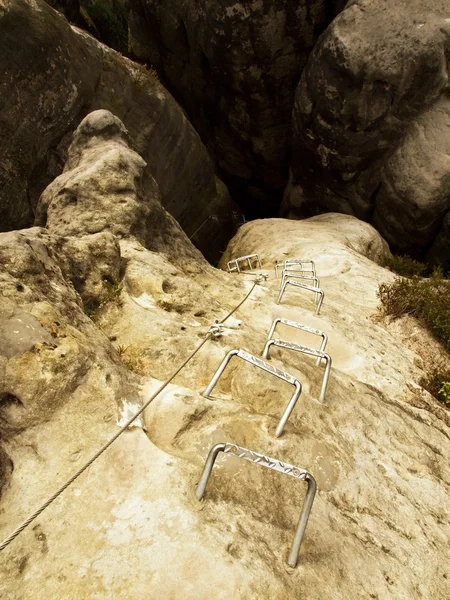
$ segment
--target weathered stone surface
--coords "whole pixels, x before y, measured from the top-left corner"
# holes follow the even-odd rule
[[[259,287],[225,325],[223,337],[209,341],[163,393],[152,402],[145,415],[147,434],[135,429],[128,431],[56,502],[1,554],[0,595],[6,599],[146,597],[198,599],[223,598],[272,598],[347,599],[355,597],[402,598],[446,599],[449,593],[448,544],[450,529],[446,488],[450,482],[448,412],[418,386],[423,364],[412,340],[419,344],[423,333],[418,323],[407,348],[401,344],[402,324],[392,332],[389,325],[373,317],[378,305],[377,285],[395,276],[371,261],[382,261],[389,249],[374,228],[346,215],[323,215],[306,221],[262,220],[242,226],[223,260],[252,252],[261,253],[269,280]],[[149,251],[131,235],[118,238],[124,271],[120,301],[105,304],[95,322],[109,336],[127,366],[142,375],[141,400],[148,398],[198,344],[214,320],[220,320],[241,301],[254,282],[252,275],[230,275],[203,265],[189,271],[172,262],[170,252]],[[117,376],[117,366],[101,355],[108,342],[100,333],[90,336],[91,350],[97,357],[74,393],[66,392],[51,416],[4,442],[15,469],[1,500],[0,537],[4,536],[118,430],[113,421],[119,394],[106,386],[102,368]],[[304,390],[281,439],[274,438],[274,429],[291,392],[290,386],[244,363],[231,363],[209,400],[200,395],[227,350],[241,347],[260,356],[273,317],[284,316],[328,332],[333,369],[324,405],[316,401],[323,373],[312,361],[278,349],[271,352],[271,363],[301,379]],[[303,483],[237,459],[218,460],[202,504],[195,499],[194,490],[210,445],[227,440],[311,470],[317,481],[318,490],[296,570],[287,568],[285,561],[304,494]],[[320,317],[313,316],[313,305],[307,297],[291,292],[276,306],[279,281],[273,278],[273,262],[290,256],[314,259],[326,297]],[[279,336],[297,343],[313,343],[310,338],[280,327]],[[61,371],[51,370],[49,386],[58,385],[71,369],[63,362]],[[63,285],[57,268],[46,275],[57,285]],[[11,303],[23,307],[22,295],[15,291]],[[61,300],[54,296],[53,310],[63,311]],[[35,359],[27,352],[18,357],[25,363]],[[81,313],[78,337],[82,337],[85,320]],[[16,235],[44,235],[42,229]],[[43,355],[42,368],[53,363]],[[68,297],[75,294],[66,283]]]
[[[148,165],[148,170],[159,185],[163,204],[191,236],[209,215],[210,205],[220,214],[220,219],[209,219],[203,230],[207,235],[207,244],[203,246],[200,234],[196,237],[196,244],[213,259],[234,231],[230,212],[236,209],[223,185],[217,186],[214,165],[200,139],[178,105],[153,74],[100,43],[84,32],[70,26],[64,17],[52,9],[42,0],[0,0],[0,49],[2,76],[0,82],[0,229],[5,230],[31,225],[38,196],[49,182],[61,172],[71,134],[86,114],[95,109],[109,109],[124,122],[135,147]],[[214,248],[209,242],[215,238]]]
[[[2,267],[1,281],[0,324],[1,334],[0,353],[3,361],[0,382],[0,434],[9,436],[37,423],[50,420],[57,409],[68,400],[84,382],[89,382],[93,391],[97,385],[106,396],[115,397],[120,403],[127,384],[133,397],[132,386],[126,381],[131,379],[104,336],[84,313],[81,300],[70,282],[65,279],[59,265],[57,250],[61,242],[41,229],[35,228],[29,230],[0,234],[0,260]]]
[[[1,497],[2,491],[9,482],[13,467],[11,460],[2,447],[0,445],[0,495]]]
[[[107,110],[97,110],[85,117],[74,134],[64,173],[48,186],[40,198],[36,212],[37,224],[47,227],[49,231],[65,237],[91,235],[83,239],[85,248],[89,251],[89,239],[100,233],[109,232],[120,238],[134,237],[149,250],[168,253],[174,262],[187,266],[194,262],[196,267],[206,263],[199,251],[186,241],[186,236],[177,222],[161,205],[159,188],[153,177],[148,173],[145,162],[129,145],[128,134],[122,122]],[[117,281],[120,251],[117,245],[112,250],[106,253],[117,271],[106,275],[110,282]],[[87,260],[86,269],[93,265],[89,265]],[[66,255],[70,248],[66,248]]]
[[[122,264],[118,239],[112,233],[106,231],[79,237],[70,237],[54,238],[54,247],[57,254],[60,267],[65,279],[71,282],[83,301],[84,306],[97,306],[104,302],[116,287],[122,276]]]
[[[449,26],[450,10],[446,0],[430,3],[423,0],[404,1],[393,3],[383,0],[357,0],[350,3],[328,28],[312,52],[297,89],[293,120],[293,155],[290,182],[285,194],[283,214],[302,215],[328,210],[344,212],[372,222],[400,249],[410,248],[414,235],[418,249],[424,251],[435,232],[435,225],[445,211],[443,197],[448,194],[447,167],[442,171],[442,153],[431,166],[423,159],[415,176],[417,187],[411,194],[406,181],[421,153],[430,156],[433,143],[443,152],[445,134],[429,122],[426,127],[432,138],[424,140],[417,131],[424,127],[428,116],[420,114],[437,103],[448,81],[446,57],[450,38],[442,31]],[[448,117],[443,117],[442,99],[436,108],[441,128],[448,125]],[[437,187],[439,199],[433,198]],[[413,232],[416,216],[418,221]],[[405,230],[399,225],[404,222]]]
[[[215,156],[220,169],[236,200],[244,205],[250,214],[275,214],[288,175],[290,126],[294,91],[308,56],[319,35],[345,4],[345,0],[282,0],[239,2],[232,0],[197,0],[188,2],[149,0],[131,0],[131,49],[134,55],[156,67],[176,97],[187,110],[197,130]]]
[[[410,126],[400,146],[386,162],[381,171],[382,184],[377,194],[373,223],[389,243],[406,253],[413,254],[419,250],[430,246],[440,228],[444,216],[450,209],[450,97],[444,96],[416,119]],[[447,255],[441,256],[446,262],[450,261],[450,253],[447,249]]]

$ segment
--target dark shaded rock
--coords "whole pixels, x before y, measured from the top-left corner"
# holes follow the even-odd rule
[[[131,0],[130,41],[132,53],[155,67],[176,97],[186,109],[200,135],[216,158],[220,170],[235,199],[251,214],[262,216],[277,210],[288,172],[290,127],[294,91],[307,58],[319,35],[346,3],[342,0],[282,0],[239,2],[232,0],[193,0],[189,2],[149,0]]]
[[[398,226],[391,229],[387,221],[392,208],[397,224],[409,212],[410,225],[414,220],[414,209],[400,209],[400,201],[393,207],[390,199],[378,208],[378,197],[384,197],[380,189],[383,179],[382,171],[392,153],[403,144],[403,137],[414,119],[438,100],[448,80],[445,51],[448,46],[448,37],[440,30],[447,26],[450,9],[447,0],[439,0],[430,4],[424,0],[403,1],[394,3],[383,0],[357,0],[350,3],[328,28],[312,52],[297,89],[293,120],[293,154],[291,179],[284,197],[283,214],[302,216],[330,210],[348,213],[371,222],[376,205],[376,221],[385,237],[395,245],[398,241]],[[429,242],[419,234],[418,245]],[[406,238],[412,234],[410,226]]]
[[[191,236],[208,216],[210,202],[215,208],[219,203],[223,221],[209,220],[203,229],[208,239],[208,245],[202,246],[202,238],[196,237],[197,244],[212,260],[234,231],[231,213],[236,208],[223,186],[217,186],[214,165],[200,139],[181,109],[152,73],[101,44],[84,32],[70,26],[66,19],[42,0],[20,0],[9,2],[2,1],[0,15],[0,62],[3,75],[0,81],[0,192],[1,230],[25,227],[32,223],[37,199],[44,188],[61,172],[71,134],[85,115],[97,108],[107,108],[123,120],[135,147],[145,160],[160,189],[163,203]],[[212,248],[209,242],[213,237],[215,242]]]
[[[444,218],[440,229],[433,243],[426,256],[427,261],[435,265],[441,265],[448,273],[450,270],[450,212],[448,212]]]
[[[450,209],[450,98],[444,96],[410,124],[406,134],[395,152],[390,156],[381,169],[381,186],[376,195],[373,224],[391,245],[400,251],[411,255],[420,254],[431,245],[439,230],[444,216]],[[450,251],[446,258],[450,261]],[[431,261],[432,253],[428,257]]]

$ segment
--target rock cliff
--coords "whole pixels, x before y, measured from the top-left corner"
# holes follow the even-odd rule
[[[136,57],[155,66],[172,92],[186,109],[195,127],[216,158],[218,166],[233,194],[250,215],[273,215],[277,210],[287,178],[294,92],[309,54],[321,33],[345,4],[345,0],[282,0],[241,2],[233,0],[197,0],[189,2],[146,0],[131,0],[130,49]]]
[[[450,482],[448,413],[417,384],[425,367],[420,349],[431,344],[417,322],[408,349],[402,338],[409,333],[400,321],[394,327],[377,316],[377,287],[395,276],[379,265],[390,249],[373,227],[351,216],[328,214],[301,221],[271,219],[244,224],[229,245],[222,261],[258,251],[267,277],[225,324],[221,337],[210,340],[144,412],[146,432],[136,427],[125,432],[86,472],[0,555],[0,594],[5,599],[90,598],[266,598],[283,599],[416,598],[443,600],[449,596],[448,543],[450,531],[447,488]],[[1,289],[0,304],[0,421],[2,444],[0,455],[0,539],[22,520],[117,431],[116,419],[125,406],[142,404],[204,338],[210,326],[238,305],[254,285],[254,274],[229,274],[211,267],[195,249],[175,220],[160,206],[158,183],[146,174],[145,161],[131,148],[124,125],[107,111],[96,111],[85,118],[75,133],[64,172],[42,193],[38,207],[40,227],[0,234]],[[240,361],[230,364],[210,399],[200,395],[227,351],[240,347],[260,357],[273,319],[280,316],[326,331],[333,368],[324,404],[316,401],[324,370],[307,357],[273,348],[270,363],[301,380],[302,393],[280,439],[273,433],[291,392],[289,384]],[[218,460],[202,503],[193,496],[209,447],[226,440],[309,470],[317,480],[318,489],[296,570],[285,564],[305,490],[302,482],[230,457]],[[313,260],[326,298],[319,316],[307,294],[290,290],[276,305],[279,282],[273,275],[273,263],[293,256]],[[279,329],[284,339],[308,345],[312,341],[299,333]]]
[[[0,0],[0,98],[0,230],[4,231],[32,225],[39,193],[61,172],[73,131],[89,111],[107,109],[123,121],[133,143],[158,185],[163,204],[207,258],[216,264],[241,217],[235,215],[242,209],[249,218],[275,216],[302,218],[329,211],[351,214],[374,225],[394,250],[450,268],[450,253],[447,233],[450,204],[448,135],[450,125],[448,63],[450,55],[449,1],[405,0],[393,3],[388,0],[283,0],[160,2],[153,0],[130,0],[130,52],[149,69],[125,58],[74,26],[42,0]]]
[[[422,257],[432,245],[450,205],[450,176],[448,74],[450,8],[446,0],[430,3],[423,0],[404,1],[393,3],[383,0],[357,0],[348,3],[345,9],[327,29],[311,53],[297,89],[293,117],[293,151],[290,181],[285,193],[283,214],[294,216],[332,210],[351,214],[373,223],[397,250]],[[449,262],[450,256],[443,252],[440,262]],[[439,259],[436,249],[432,258]]]
[[[73,131],[86,114],[96,109],[107,109],[123,120],[135,147],[147,164],[147,168],[158,184],[163,204],[210,259],[215,261],[235,229],[231,213],[237,209],[222,182],[216,177],[214,165],[200,139],[179,106],[151,72],[98,42],[88,34],[70,25],[62,15],[51,8],[42,0],[0,0],[0,60],[2,76],[0,80],[0,231],[32,225],[36,204],[42,190],[61,172]],[[195,236],[195,231],[204,224],[200,235]]]

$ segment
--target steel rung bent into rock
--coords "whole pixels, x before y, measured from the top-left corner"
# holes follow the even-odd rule
[[[282,324],[291,327],[322,337],[322,342],[320,348],[319,347],[320,352],[325,352],[326,345],[328,341],[328,337],[327,334],[319,330],[281,317],[274,318],[274,320],[269,331],[268,340],[274,339],[273,336],[276,328],[278,324]],[[319,366],[321,362],[321,357],[319,357],[316,362],[316,365]]]
[[[313,287],[320,288],[320,281],[316,275],[307,275],[306,272],[293,270],[289,269],[283,269],[282,279],[280,289],[282,288],[285,282],[288,278],[306,280],[312,281]],[[316,305],[319,299],[319,295],[317,292],[314,296],[314,300]]]
[[[250,255],[242,256],[228,262],[227,265],[227,271],[230,273],[236,271],[240,274],[241,270],[239,264],[240,263],[247,262],[250,270],[253,270],[253,266],[252,261],[254,260],[259,268],[262,268],[262,263],[259,254],[252,254]]]
[[[279,304],[282,296],[286,289],[287,285],[291,285],[298,288],[313,292],[316,296],[317,293],[320,296],[315,313],[317,315],[319,314],[323,302],[324,296],[324,292],[320,288],[316,288],[311,286],[287,279],[282,286],[277,300],[277,304]]]
[[[203,471],[196,489],[196,496],[198,500],[202,499],[217,456],[221,452],[246,460],[254,464],[261,465],[299,480],[306,481],[308,486],[307,491],[287,562],[291,567],[295,568],[297,564],[302,541],[309,518],[316,491],[316,482],[313,476],[306,470],[287,463],[285,463],[231,443],[218,443],[210,449]]]
[[[295,406],[297,401],[300,396],[302,389],[301,383],[291,375],[277,368],[263,360],[248,353],[242,350],[231,350],[225,357],[218,368],[210,382],[202,394],[205,397],[209,397],[216,384],[233,356],[240,358],[249,363],[295,386],[295,390],[277,426],[275,434],[278,438],[282,433],[286,423]]]
[[[297,270],[313,274],[314,275],[316,274],[315,265],[314,261],[310,260],[294,259],[288,259],[284,261],[275,264],[275,277],[278,277],[278,269],[282,267],[283,271],[286,267],[292,266],[290,267],[296,266]],[[310,268],[304,268],[308,266]]]
[[[275,346],[317,357],[318,361],[325,360],[326,364],[319,399],[320,403],[324,401],[326,391],[329,379],[332,361],[330,355],[321,351],[309,348],[281,340],[273,339],[269,339],[266,344],[263,353],[263,358],[267,358],[269,352],[270,346],[275,345]]]

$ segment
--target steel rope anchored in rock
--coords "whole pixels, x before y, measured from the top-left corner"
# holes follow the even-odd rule
[[[212,447],[207,457],[203,471],[196,489],[196,496],[198,500],[202,499],[217,456],[221,452],[228,454],[271,469],[300,480],[306,481],[308,485],[307,491],[287,562],[293,569],[297,566],[302,540],[306,529],[317,488],[315,479],[307,470],[288,464],[236,445],[231,443],[219,443]]]
[[[249,297],[255,288],[262,280],[256,279],[251,288],[242,301],[225,316],[220,323],[216,321],[207,332],[205,337],[201,342],[172,374],[150,397],[145,403],[118,431],[111,439],[107,442],[71,477],[51,496],[34,512],[24,521],[8,536],[0,543],[0,551],[4,549],[42,513],[49,506],[88,468],[111,446],[145,410],[150,404],[173,380],[206,343],[210,338],[220,336],[222,329],[222,324],[234,314],[244,303]]]
[[[225,357],[212,378],[210,382],[202,394],[204,397],[208,397],[214,388],[229,362],[234,356],[241,359],[295,386],[295,390],[277,426],[275,434],[278,438],[282,433],[287,421],[295,406],[301,394],[302,388],[300,381],[291,375],[256,357],[243,350],[231,350]]]

